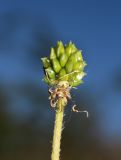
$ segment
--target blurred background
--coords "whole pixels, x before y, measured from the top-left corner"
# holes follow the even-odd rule
[[[58,40],[62,40],[65,44],[72,40],[83,52],[84,59],[87,63],[86,71],[87,75],[84,79],[84,84],[77,89],[73,89],[72,94],[73,98],[66,109],[65,113],[64,126],[61,150],[61,160],[121,160],[121,1],[117,0],[98,1],[94,0],[71,0],[51,1],[47,0],[41,1],[35,0],[23,1],[25,0],[17,1],[1,0],[0,3],[0,160],[50,160],[54,120],[54,112],[49,105],[48,94],[48,86],[42,81],[43,75],[42,65],[40,61],[41,57],[49,55],[50,47],[55,45]],[[90,115],[87,119],[84,113],[71,113],[71,107],[75,102],[80,110],[87,110]]]

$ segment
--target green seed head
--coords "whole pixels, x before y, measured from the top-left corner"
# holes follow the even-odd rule
[[[41,58],[43,65],[45,75],[44,80],[48,85],[55,85],[61,82],[62,81],[66,81],[68,82],[70,86],[74,87],[79,85],[79,84],[83,83],[82,79],[86,74],[84,73],[84,69],[86,65],[86,62],[83,60],[82,53],[81,51],[77,49],[75,45],[71,42],[70,42],[66,45],[65,45],[60,41],[58,41],[56,46],[53,48],[51,48],[50,54],[48,59],[47,57]]]

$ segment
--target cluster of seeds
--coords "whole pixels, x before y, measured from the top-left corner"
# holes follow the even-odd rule
[[[48,84],[52,86],[57,84],[61,81],[67,81],[71,87],[75,87],[82,83],[82,78],[86,75],[84,71],[84,67],[86,66],[85,60],[84,62],[81,51],[77,49],[73,43],[71,42],[68,43],[70,44],[65,45],[60,41],[58,41],[56,46],[52,48],[51,49],[50,56],[48,57],[41,58],[41,61],[42,59],[45,74],[44,81]]]

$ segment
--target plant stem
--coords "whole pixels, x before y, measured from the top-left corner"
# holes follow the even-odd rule
[[[57,108],[58,108],[56,112],[55,120],[54,131],[53,139],[52,148],[51,160],[59,160],[60,154],[60,147],[61,141],[62,127],[63,123],[64,109],[65,103],[63,103],[63,99],[59,99],[57,104]]]

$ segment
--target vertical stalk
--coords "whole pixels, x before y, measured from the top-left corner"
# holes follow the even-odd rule
[[[57,109],[55,117],[55,122],[54,129],[53,138],[52,149],[51,160],[59,160],[60,154],[60,148],[61,140],[62,128],[63,122],[64,110],[65,102],[64,104],[63,99],[59,99],[57,105]]]

